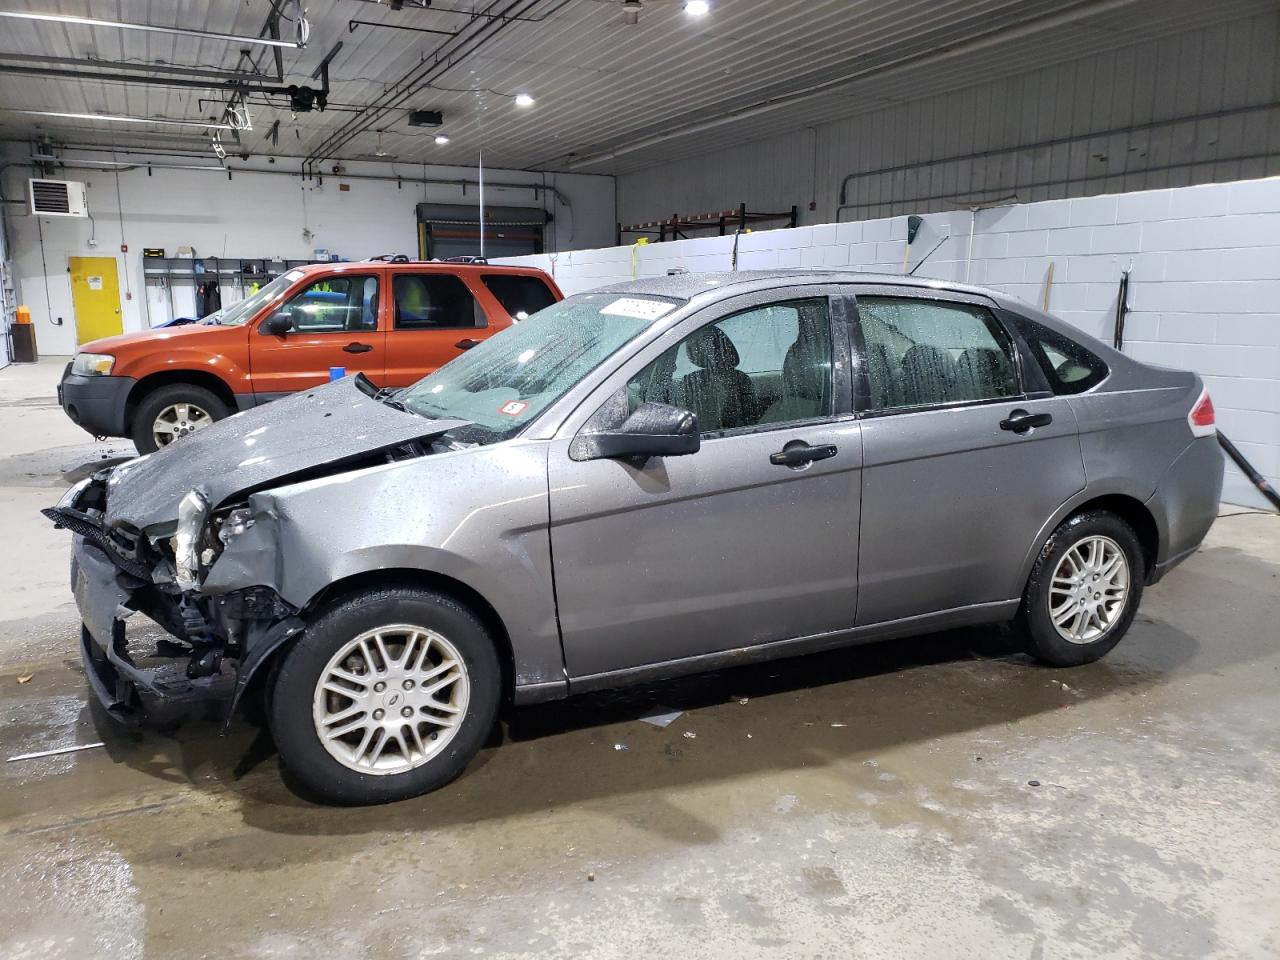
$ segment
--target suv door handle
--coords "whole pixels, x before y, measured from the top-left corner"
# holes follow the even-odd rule
[[[480,344],[482,341],[479,340],[466,338],[457,342],[455,345],[456,348],[462,350],[468,350]]]
[[[1014,409],[1008,418],[1001,421],[999,425],[1002,430],[1018,433],[1024,433],[1033,428],[1046,426],[1052,423],[1052,415],[1048,413],[1032,413],[1019,409]]]
[[[355,354],[369,352],[373,350],[373,346],[371,344],[356,342],[352,342],[342,348],[344,352]]]
[[[836,456],[838,452],[836,445],[827,445],[811,446],[803,441],[792,441],[784,446],[783,450],[770,455],[769,459],[771,464],[791,467],[803,465],[814,461],[826,459]]]

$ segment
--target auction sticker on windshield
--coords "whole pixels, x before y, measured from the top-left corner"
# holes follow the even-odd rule
[[[674,308],[672,303],[634,298],[619,298],[600,310],[601,315],[613,315],[645,320],[655,320]]]
[[[511,401],[499,407],[498,412],[514,417],[518,416],[527,409],[528,403],[520,401]]]

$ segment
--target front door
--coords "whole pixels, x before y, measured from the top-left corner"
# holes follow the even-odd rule
[[[116,258],[112,257],[82,257],[75,256],[68,258],[78,345],[123,333]]]
[[[694,411],[703,434],[699,452],[637,463],[618,460],[573,461],[568,440],[554,442],[549,453],[551,532],[558,606],[567,669],[570,679],[850,628],[856,618],[861,432],[849,409],[844,320],[833,326],[827,297],[810,295],[773,303],[756,296],[725,316],[690,320],[653,347],[622,371],[619,392],[583,428],[596,429],[598,418],[624,417],[644,402],[663,402]]]
[[[898,295],[888,287],[883,295],[858,294],[857,302],[868,397],[863,422],[864,454],[858,621],[861,625],[1018,598],[1024,586],[1018,580],[1023,561],[1043,524],[1085,483],[1075,415],[1064,397],[1024,394],[1016,350],[1008,333],[982,298],[948,294],[921,296],[919,289]]]
[[[344,274],[317,279],[290,298],[279,310],[290,315],[292,326],[286,333],[268,333],[261,324],[249,336],[251,370],[255,396],[259,403],[329,381],[332,368],[341,368],[347,374],[364,373],[380,387],[385,361],[385,330],[381,326],[380,288],[377,274]]]

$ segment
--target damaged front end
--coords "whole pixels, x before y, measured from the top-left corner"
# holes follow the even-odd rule
[[[70,583],[82,618],[81,655],[92,689],[111,713],[126,721],[153,718],[198,705],[211,706],[228,719],[257,668],[273,650],[304,627],[297,610],[266,586],[252,586],[210,596],[201,591],[200,582],[228,545],[253,527],[255,520],[245,504],[211,512],[207,497],[198,487],[180,501],[176,522],[142,531],[124,522],[107,523],[108,472],[99,473],[73,486],[56,506],[42,511],[53,523],[74,533]],[[129,642],[125,621],[137,612],[147,616],[170,634],[143,652]]]

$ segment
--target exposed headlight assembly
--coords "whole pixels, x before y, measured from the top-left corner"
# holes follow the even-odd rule
[[[255,521],[250,508],[245,507],[232,510],[227,515],[218,532],[218,537],[223,544],[229,544],[231,540],[239,536],[254,525]]]
[[[114,367],[115,358],[111,355],[86,353],[78,353],[75,357],[72,364],[72,374],[84,376],[102,376],[109,375]]]
[[[192,489],[179,503],[177,528],[171,542],[175,560],[175,580],[183,591],[193,590],[198,585],[200,544],[209,512],[209,503],[200,491]]]

